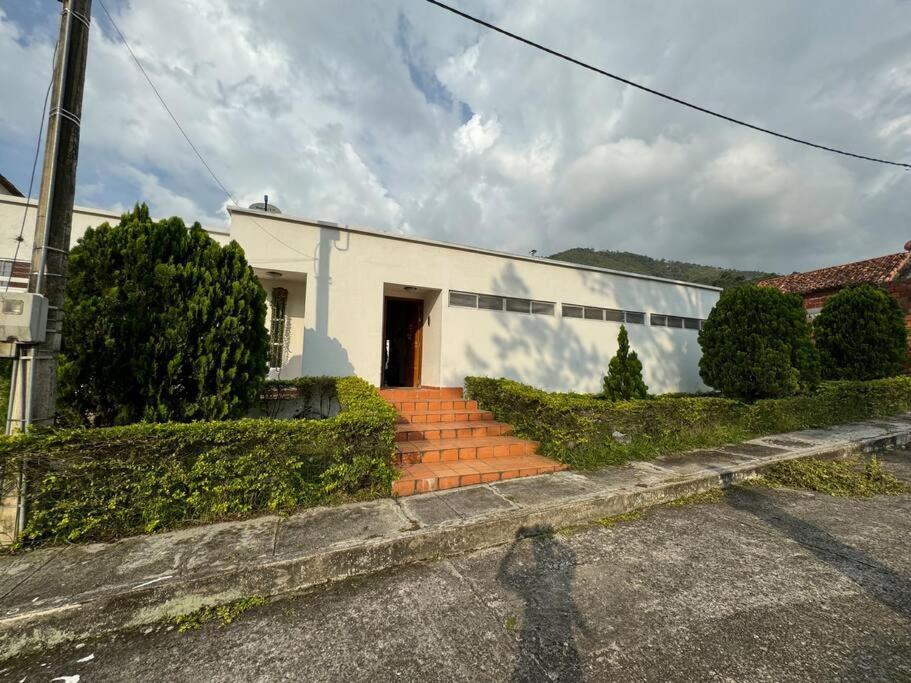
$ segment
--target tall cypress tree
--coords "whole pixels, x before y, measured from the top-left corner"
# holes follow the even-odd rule
[[[117,227],[104,224],[88,231],[70,253],[70,276],[65,304],[65,323],[59,387],[62,411],[69,419],[95,425],[124,424],[137,421],[185,421],[223,419],[243,414],[255,399],[266,371],[268,341],[265,326],[265,294],[236,241],[221,247],[196,223],[188,229],[179,217],[153,222],[144,203],[123,216]]]
[[[630,350],[627,330],[624,325],[621,325],[618,337],[618,348],[617,352],[610,362],[608,372],[603,381],[604,393],[605,397],[611,400],[645,399],[649,390],[642,377],[642,364],[635,352]]]

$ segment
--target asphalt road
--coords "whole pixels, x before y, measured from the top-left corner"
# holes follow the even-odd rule
[[[183,634],[168,626],[59,648],[0,666],[0,680],[48,681],[78,674],[81,681],[422,681],[703,681],[877,680],[911,682],[911,495],[849,500],[808,493],[750,489],[733,492],[724,502],[651,511],[640,520],[605,527],[594,526],[516,541],[512,545],[335,585],[251,610],[226,627],[211,625]],[[911,482],[911,453],[887,455],[890,468]]]

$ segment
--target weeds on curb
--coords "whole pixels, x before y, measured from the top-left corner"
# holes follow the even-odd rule
[[[726,489],[716,488],[700,493],[694,494],[667,502],[665,505],[669,507],[680,507],[688,505],[695,505],[717,503],[725,500],[727,493]]]
[[[783,488],[807,490],[834,496],[853,497],[870,497],[876,495],[894,495],[911,492],[911,487],[901,481],[883,468],[879,460],[874,457],[865,462],[857,459],[835,460],[822,460],[814,458],[797,459],[778,463],[767,469],[758,477],[749,482],[753,484],[775,489]]]
[[[174,621],[180,633],[201,628],[204,624],[214,621],[219,621],[221,626],[225,626],[231,623],[242,614],[252,608],[266,604],[265,598],[258,596],[250,596],[217,606],[206,606],[188,614],[177,616]]]
[[[649,508],[640,508],[628,512],[595,520],[594,524],[609,528],[617,524],[618,523],[636,521],[642,518],[645,513]]]
[[[618,523],[636,521],[641,520],[649,511],[662,507],[680,507],[688,505],[713,504],[724,501],[728,492],[724,489],[718,488],[694,494],[659,504],[636,509],[628,512],[595,520],[593,523],[603,527],[610,528]]]

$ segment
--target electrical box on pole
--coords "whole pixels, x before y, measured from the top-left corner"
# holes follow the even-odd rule
[[[47,299],[39,294],[28,292],[6,292],[0,294],[0,357],[14,358],[16,354],[16,344],[35,344],[45,341],[48,309]]]

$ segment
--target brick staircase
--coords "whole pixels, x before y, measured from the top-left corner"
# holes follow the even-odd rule
[[[491,482],[517,477],[551,473],[567,467],[537,454],[537,443],[511,436],[511,426],[494,420],[492,413],[480,410],[476,401],[465,400],[461,388],[416,388],[412,389],[383,389],[379,392],[397,410],[396,441],[396,459],[404,475],[393,484],[394,495],[402,496]]]

